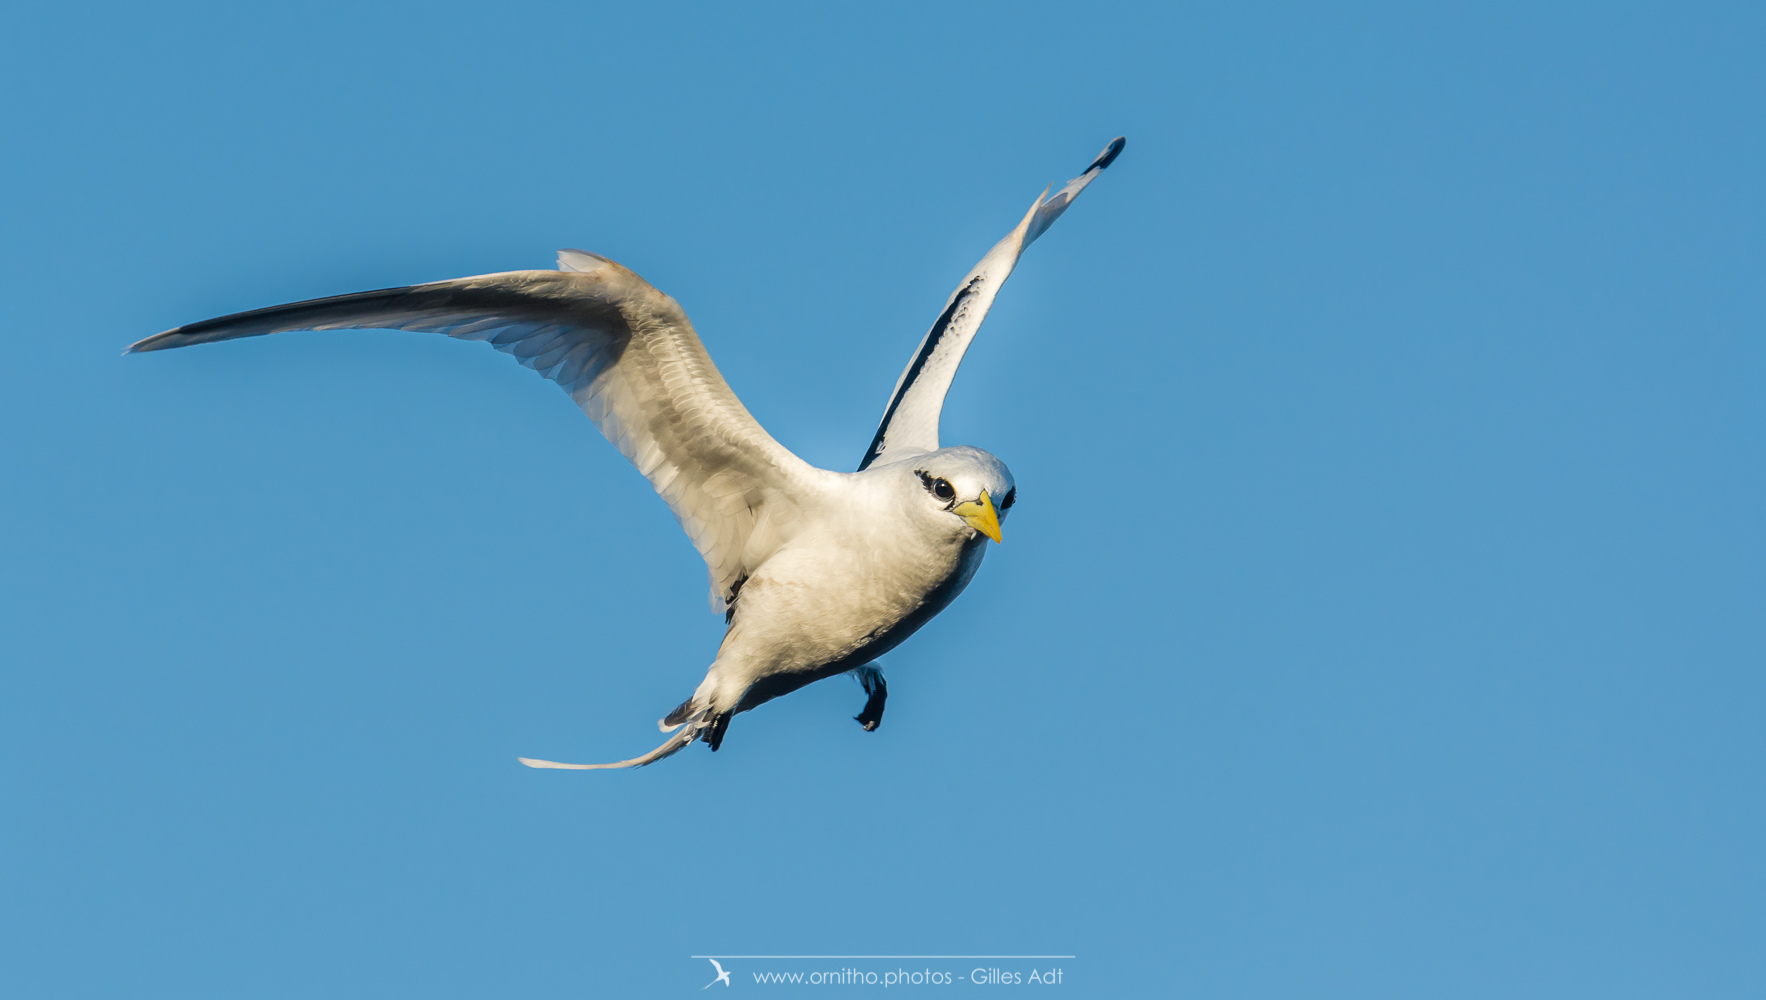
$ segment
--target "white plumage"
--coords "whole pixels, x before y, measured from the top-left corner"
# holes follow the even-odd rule
[[[1021,254],[1122,150],[1120,137],[1053,197],[1040,197],[1016,228],[965,277],[900,378],[870,448],[855,474],[813,468],[776,442],[753,418],[721,377],[678,303],[617,262],[579,250],[560,251],[557,271],[517,271],[332,297],[232,315],[168,330],[131,346],[134,353],[285,331],[369,328],[416,330],[487,342],[560,385],[668,504],[708,566],[713,607],[727,615],[729,629],[699,689],[661,723],[676,734],[647,755],[613,764],[577,765],[524,759],[529,766],[583,769],[647,765],[701,738],[717,750],[732,716],[825,676],[856,670],[870,698],[858,719],[872,730],[880,720],[887,688],[873,662],[943,609],[970,581],[1016,494],[1010,473],[996,457],[973,447],[939,448],[938,422],[943,400],[964,353]]]

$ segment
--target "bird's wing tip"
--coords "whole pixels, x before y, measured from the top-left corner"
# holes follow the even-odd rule
[[[1097,169],[1101,170],[1111,165],[1124,149],[1126,141],[1125,136],[1119,136],[1112,140],[1087,169]]]
[[[624,267],[600,254],[573,248],[565,248],[557,251],[557,270],[572,273],[590,273],[611,265],[624,271]]]
[[[124,350],[124,354],[137,354],[154,352],[184,346],[190,342],[189,337],[190,325],[182,325],[143,338],[131,344]]]
[[[605,765],[591,765],[566,763],[547,760],[518,757],[518,761],[527,767],[539,769],[594,769],[607,766]]]

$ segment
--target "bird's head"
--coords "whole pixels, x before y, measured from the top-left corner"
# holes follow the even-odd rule
[[[903,465],[911,470],[919,495],[914,500],[935,517],[950,518],[996,542],[1002,541],[1000,526],[1016,499],[1015,482],[1006,465],[988,452],[967,445],[943,449],[920,456]]]

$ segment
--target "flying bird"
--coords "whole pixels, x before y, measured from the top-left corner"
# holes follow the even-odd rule
[[[707,984],[702,989],[708,989],[712,986],[721,982],[727,986],[731,986],[730,973],[724,969],[716,959],[708,959],[714,967],[716,971],[716,978],[711,982]]]
[[[749,413],[718,372],[679,303],[608,257],[577,250],[559,250],[556,271],[514,271],[317,299],[234,314],[171,329],[131,345],[130,354],[298,330],[403,329],[487,342],[560,386],[664,499],[708,566],[712,607],[725,616],[727,633],[697,690],[658,723],[669,739],[641,757],[605,764],[575,764],[520,758],[529,767],[577,769],[622,768],[652,764],[699,740],[718,750],[734,716],[823,678],[851,672],[868,697],[857,719],[868,732],[880,725],[888,690],[877,661],[940,612],[969,584],[1018,495],[1006,464],[979,447],[939,445],[939,413],[958,366],[1002,286],[1025,250],[1121,152],[1126,141],[1118,136],[1084,170],[1052,195],[1045,189],[1015,228],[964,277],[900,376],[856,473],[814,468],[775,441]]]

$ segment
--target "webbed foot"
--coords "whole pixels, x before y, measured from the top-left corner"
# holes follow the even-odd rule
[[[701,734],[699,738],[708,744],[713,752],[718,750],[727,731],[733,712],[723,712],[714,717],[711,723]]]
[[[881,722],[887,698],[887,686],[880,668],[868,665],[852,671],[869,697],[859,715],[854,717],[867,732],[876,730]]]

